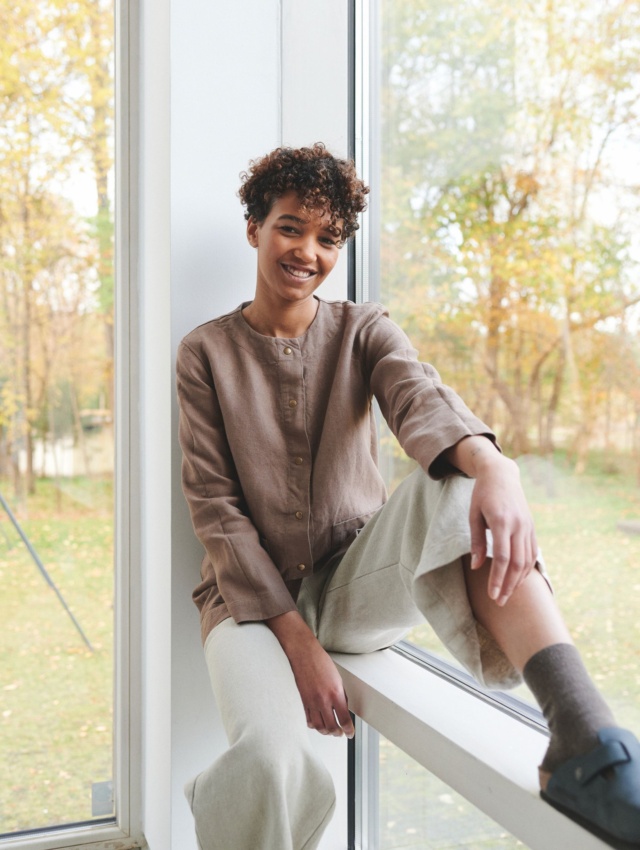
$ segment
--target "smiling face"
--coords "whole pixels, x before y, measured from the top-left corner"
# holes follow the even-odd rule
[[[264,221],[259,223],[250,217],[247,227],[247,238],[251,245],[257,249],[257,273],[256,302],[262,302],[276,308],[307,301],[332,270],[337,261],[341,244],[341,231],[330,224],[330,216],[325,212],[318,212],[301,208],[298,195],[292,190],[276,200]]]

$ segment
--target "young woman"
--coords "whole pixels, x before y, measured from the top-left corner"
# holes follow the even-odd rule
[[[334,794],[330,777],[309,746],[308,728],[330,735],[354,735],[345,692],[328,651],[366,652],[389,646],[426,617],[453,654],[487,687],[509,687],[524,677],[548,720],[552,738],[540,770],[541,792],[548,801],[605,834],[640,845],[640,747],[632,734],[619,728],[589,678],[549,590],[516,464],[501,453],[491,432],[440,379],[434,368],[418,361],[410,342],[379,304],[323,301],[314,294],[335,266],[342,246],[353,235],[368,192],[352,166],[317,144],[310,148],[279,148],[252,164],[239,193],[246,210],[248,242],[256,249],[257,273],[255,299],[197,328],[182,341],[177,361],[184,490],[196,532],[205,549],[201,583],[194,591],[213,688],[229,740],[229,750],[186,787],[201,850],[309,850],[317,846],[333,810]],[[406,452],[420,465],[388,499],[377,467],[373,398]]]

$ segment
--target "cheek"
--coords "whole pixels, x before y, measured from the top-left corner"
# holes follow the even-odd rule
[[[333,269],[337,263],[339,257],[338,253],[330,256],[327,260],[326,265],[327,273],[333,270]]]

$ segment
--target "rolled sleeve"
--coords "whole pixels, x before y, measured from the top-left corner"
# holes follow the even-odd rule
[[[364,356],[370,376],[371,389],[390,428],[407,454],[418,462],[432,478],[436,479],[460,472],[442,456],[446,451],[466,436],[483,435],[495,443],[495,436],[489,427],[472,413],[455,391],[443,384],[435,368],[418,360],[417,353],[402,330],[384,315],[376,319],[367,330],[365,337]]]

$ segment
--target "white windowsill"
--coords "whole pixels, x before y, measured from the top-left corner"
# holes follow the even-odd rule
[[[11,838],[3,839],[0,843],[2,850],[136,850],[144,846],[139,842],[125,836],[114,826],[93,826],[89,825],[22,835]]]
[[[428,671],[390,649],[367,655],[332,654],[342,675],[352,711],[533,850],[565,850],[578,847],[582,850],[606,850],[607,845],[541,800],[538,794],[537,767],[545,751],[547,739],[542,733]]]

